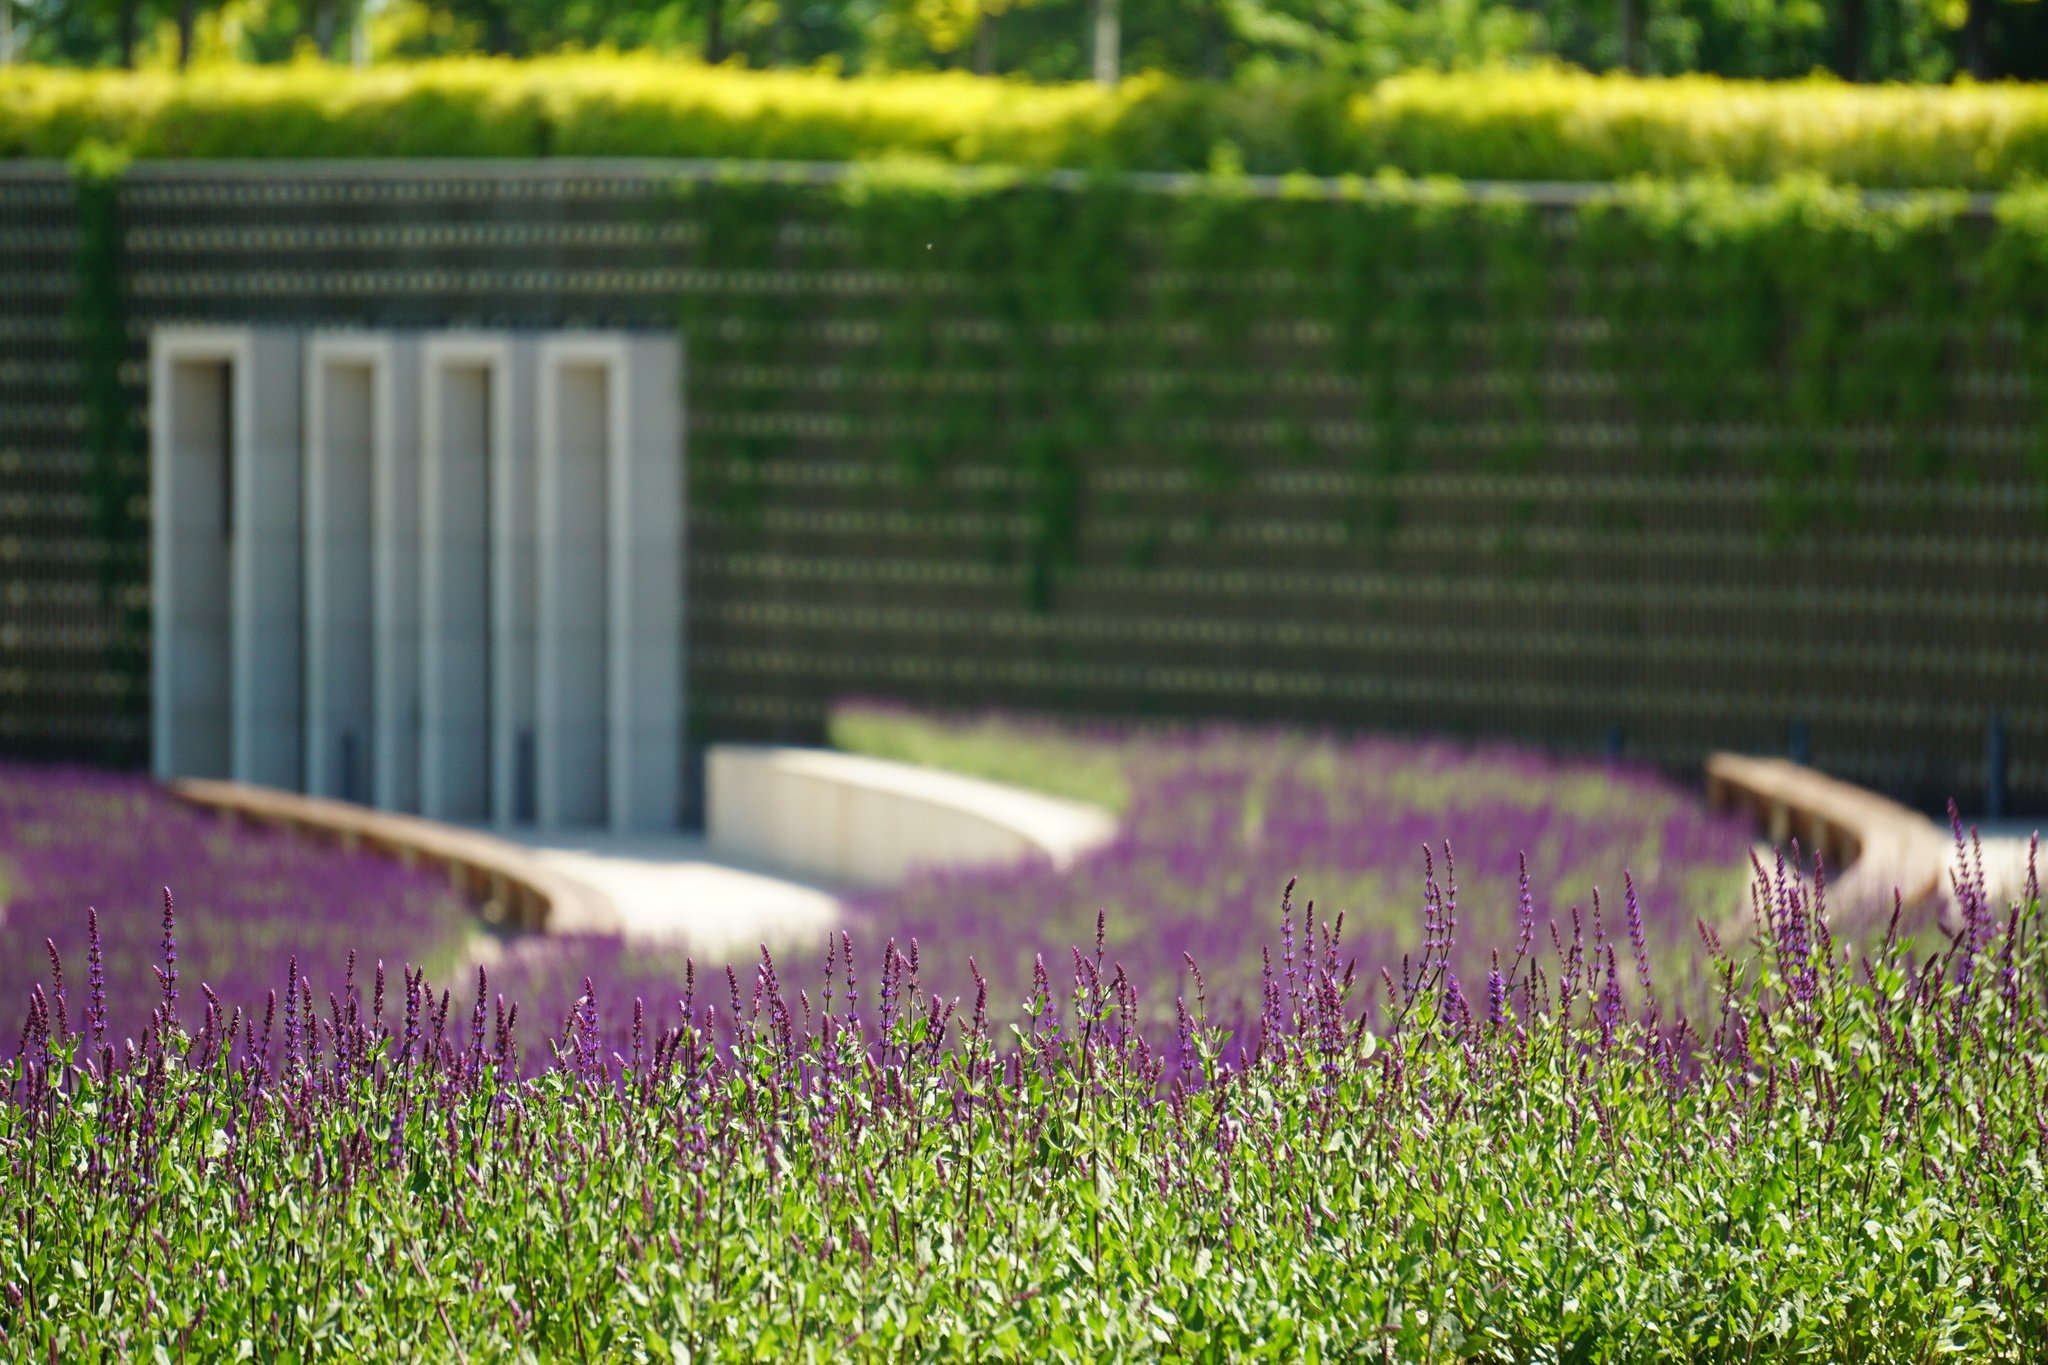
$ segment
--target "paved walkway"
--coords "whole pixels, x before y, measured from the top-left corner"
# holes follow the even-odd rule
[[[831,888],[791,880],[766,869],[710,854],[701,836],[679,833],[617,835],[582,831],[498,831],[498,836],[528,849],[543,864],[594,889],[612,903],[619,933],[630,939],[684,939],[695,949],[749,951],[764,940],[814,937],[838,920],[839,898]]]

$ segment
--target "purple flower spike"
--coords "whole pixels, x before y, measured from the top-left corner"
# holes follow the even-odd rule
[[[176,942],[174,901],[170,887],[162,888],[162,925],[161,954],[163,963],[162,982],[163,1006],[167,1023],[174,1022],[178,998],[177,946]]]
[[[96,908],[88,908],[88,1003],[87,1022],[95,1050],[103,1050],[106,1045],[106,1015],[104,962]]]

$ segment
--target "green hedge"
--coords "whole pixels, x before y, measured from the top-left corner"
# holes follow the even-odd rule
[[[145,157],[221,158],[635,156],[842,160],[903,151],[955,162],[1177,171],[1235,164],[1255,172],[1335,174],[1383,170],[1484,179],[1600,181],[1709,173],[1758,182],[1801,171],[1860,186],[1997,188],[2048,173],[2048,91],[2025,86],[1859,88],[1821,82],[1773,84],[1596,77],[1557,71],[1402,76],[1369,88],[1302,82],[1249,89],[1139,77],[1116,89],[1032,86],[953,73],[843,79],[817,72],[751,72],[634,56],[511,61],[464,59],[359,72],[321,65],[211,69],[191,74],[0,70],[0,157],[63,157],[93,140]]]

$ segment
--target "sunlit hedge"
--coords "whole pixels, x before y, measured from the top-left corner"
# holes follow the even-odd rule
[[[904,150],[965,162],[1120,169],[1205,169],[1220,159],[1254,171],[1335,173],[1386,168],[1478,178],[1588,180],[1711,172],[1758,181],[1801,170],[1868,186],[1996,187],[2048,172],[2048,91],[2019,86],[1863,88],[1820,82],[1777,84],[1597,77],[1553,71],[1404,76],[1367,88],[1300,83],[1243,89],[1140,77],[1117,89],[1032,86],[953,73],[841,79],[825,73],[752,72],[643,57],[576,57],[525,62],[467,59],[357,72],[326,66],[211,69],[192,76],[39,70],[0,72],[0,156],[65,156],[87,139],[116,144],[142,157],[683,156],[838,160]]]

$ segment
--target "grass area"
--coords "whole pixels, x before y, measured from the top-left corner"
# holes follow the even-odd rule
[[[1014,1034],[903,947],[839,949],[807,987],[771,959],[652,1006],[586,994],[555,1031],[546,1073],[522,1080],[517,1024],[479,976],[472,1009],[418,980],[281,981],[282,1018],[201,1008],[169,952],[157,1022],[132,1049],[105,1048],[98,991],[77,960],[37,988],[0,1111],[0,1352],[20,1360],[1006,1360],[1799,1361],[2031,1360],[2048,1334],[2048,1122],[2037,1065],[2048,1046],[2048,966],[2035,903],[2011,913],[1971,900],[1954,943],[1879,942],[1852,966],[1811,887],[1778,880],[1762,937],[1712,968],[1724,992],[1695,1023],[1658,1004],[1631,945],[1550,950],[1527,917],[1475,990],[1456,985],[1441,887],[1424,892],[1427,948],[1369,1018],[1348,943],[1288,920],[1257,1017],[1234,1064],[1197,987],[1162,1046],[1136,1026],[1134,1000],[1149,987],[1085,942],[1046,979]]]
[[[1000,714],[942,717],[882,702],[837,705],[828,719],[828,743],[844,751],[937,768],[1014,785],[1100,806],[1121,814],[1129,806],[1130,794],[1120,733],[1105,743],[1072,726],[1063,727]]]

